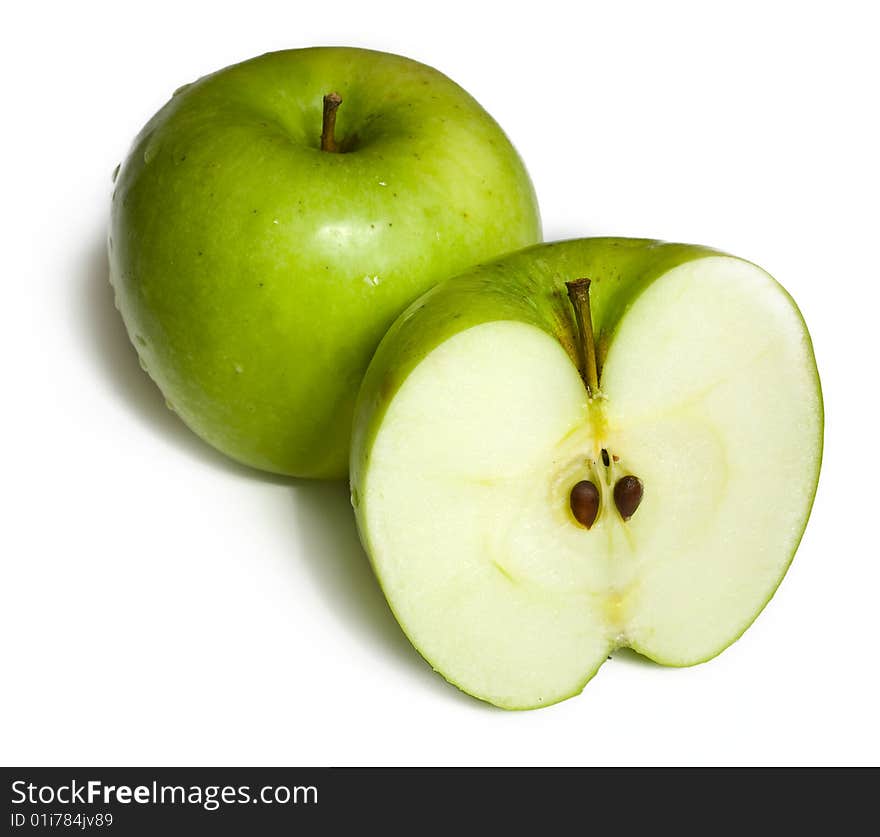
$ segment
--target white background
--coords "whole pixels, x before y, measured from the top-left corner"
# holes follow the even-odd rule
[[[5,10],[2,35],[2,370],[3,398],[0,761],[9,764],[735,764],[875,763],[879,761],[880,552],[876,540],[878,328],[878,55],[872,3],[613,3],[337,2],[81,3],[15,4]],[[772,603],[741,640],[711,663],[685,670],[666,669],[619,654],[578,697],[537,712],[505,713],[468,698],[436,676],[411,648],[389,614],[357,541],[346,486],[269,478],[226,461],[182,426],[139,367],[112,302],[103,252],[112,170],[141,126],[183,82],[263,51],[316,44],[351,44],[398,52],[436,66],[467,88],[502,124],[527,161],[541,202],[546,237],[627,234],[710,244],[754,260],[774,274],[796,298],[811,329],[827,402],[825,462],[813,516],[794,564]]]

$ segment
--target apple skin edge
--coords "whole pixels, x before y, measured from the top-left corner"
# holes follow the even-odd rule
[[[534,325],[560,341],[574,364],[578,366],[577,331],[564,283],[582,277],[590,278],[592,314],[600,370],[622,316],[644,290],[673,268],[698,259],[728,254],[703,246],[668,243],[649,239],[591,238],[534,245],[440,283],[409,306],[383,338],[364,379],[356,405],[350,468],[351,496],[361,540],[372,564],[370,539],[366,527],[366,483],[372,446],[389,404],[410,373],[436,346],[462,331],[484,323],[508,319]],[[815,497],[821,467],[824,414],[820,380],[806,323],[792,297],[782,289],[803,325],[811,356],[819,407],[820,442],[810,500],[804,523],[780,579],[781,584],[805,531]],[[664,666],[687,667],[711,660],[741,637],[775,594],[778,584],[735,638],[706,658],[683,665],[650,656],[632,644],[632,650]],[[571,693],[538,705],[503,705],[504,710],[525,710],[548,706],[578,695],[601,667],[601,661]],[[406,628],[389,601],[389,607],[406,635]],[[382,579],[373,563],[374,571],[381,588]]]
[[[473,264],[542,240],[537,200],[523,162],[497,123],[470,95],[437,70],[400,56],[353,48],[320,47],[271,53],[222,70],[181,88],[141,131],[115,179],[108,244],[111,279],[117,303],[143,366],[163,392],[168,404],[194,432],[233,459],[264,470],[298,477],[342,478],[346,475],[354,400],[373,351],[392,322],[413,299],[439,281]],[[335,125],[342,154],[321,151],[322,97],[333,90],[344,98]]]

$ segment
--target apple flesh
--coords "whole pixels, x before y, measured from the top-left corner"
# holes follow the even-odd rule
[[[534,191],[522,162],[500,127],[473,98],[439,71],[402,57],[351,48],[317,48],[273,53],[222,70],[181,89],[142,129],[115,182],[109,239],[111,279],[129,333],[144,366],[180,417],[208,442],[235,459],[261,469],[302,477],[344,477],[347,471],[353,405],[362,376],[381,337],[406,305],[433,284],[474,264],[540,240],[540,224]],[[332,126],[325,124],[323,99],[333,92],[342,97]]]
[[[626,646],[664,665],[687,666],[713,658],[742,634],[772,596],[788,567],[806,525],[820,470],[823,418],[820,386],[808,332],[793,299],[765,272],[751,263],[703,248],[641,240],[588,239],[533,247],[442,283],[411,306],[385,337],[368,371],[359,400],[352,454],[352,491],[361,537],[393,612],[414,645],[439,673],[468,693],[504,708],[530,708],[548,705],[580,692],[613,650]],[[599,385],[590,391],[579,371],[585,361],[564,282],[589,277]]]

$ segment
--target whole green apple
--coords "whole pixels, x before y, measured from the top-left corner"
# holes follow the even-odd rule
[[[361,537],[395,616],[413,643],[437,671],[466,692],[505,708],[543,707],[579,692],[614,649],[627,646],[665,665],[687,666],[708,660],[737,639],[769,601],[786,571],[807,523],[818,479],[822,451],[823,409],[819,380],[807,328],[793,300],[766,272],[748,262],[701,247],[622,239],[589,239],[534,246],[445,281],[412,304],[383,339],[365,378],[357,406],[352,451],[352,497]]]
[[[540,222],[533,188],[522,162],[500,127],[466,92],[438,71],[403,57],[354,48],[314,48],[269,54],[225,69],[182,88],[143,128],[115,181],[109,242],[111,280],[130,336],[145,367],[175,411],[201,437],[236,460],[270,471],[304,477],[340,477],[346,475],[353,405],[362,376],[379,339],[403,308],[434,283],[471,265],[540,240]]]

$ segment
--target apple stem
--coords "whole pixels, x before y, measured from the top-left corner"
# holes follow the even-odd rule
[[[335,134],[336,112],[339,106],[342,102],[342,99],[337,92],[331,92],[323,97],[323,117],[321,139],[321,150],[327,152],[339,152],[339,147],[336,141]]]
[[[599,390],[598,370],[591,314],[589,290],[591,282],[589,278],[583,278],[566,283],[569,298],[573,308],[577,327],[580,339],[581,361],[580,373],[591,396],[597,395]]]

